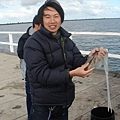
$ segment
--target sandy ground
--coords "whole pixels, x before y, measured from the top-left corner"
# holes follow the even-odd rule
[[[21,75],[19,65],[19,60],[17,56],[3,53],[0,53],[0,120],[27,120],[26,110],[25,99],[26,97],[25,93],[24,82]],[[104,71],[95,70],[93,74],[87,78],[83,78],[75,77],[73,80],[75,84],[76,88],[76,97],[72,105],[69,110],[69,120],[90,120],[91,112],[92,109],[97,106],[107,106],[107,92],[105,75]],[[120,74],[111,72],[110,71],[109,76],[110,89],[112,106],[115,113],[115,116],[116,120],[120,120]]]

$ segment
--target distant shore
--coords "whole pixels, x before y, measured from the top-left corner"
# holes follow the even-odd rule
[[[75,21],[88,20],[101,20],[104,19],[102,20],[109,19],[120,19],[120,18],[93,18],[89,19],[85,18],[87,19],[79,19],[67,20],[64,21]],[[21,24],[25,24],[29,23],[28,24],[33,22],[18,22],[16,23],[8,23],[0,24],[0,26],[3,25],[8,25]]]
[[[32,22],[17,22],[19,23],[12,23],[0,24],[0,26],[5,25],[9,25],[22,24],[27,24],[28,23],[28,24]]]

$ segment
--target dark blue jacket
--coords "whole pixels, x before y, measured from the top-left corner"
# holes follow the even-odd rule
[[[27,40],[31,35],[29,34],[29,30],[30,30],[32,26],[31,26],[27,29],[26,33],[23,34],[20,38],[18,42],[17,53],[19,58],[22,59],[23,59],[24,53],[24,45]]]
[[[31,90],[32,100],[33,104],[48,105],[67,105],[72,103],[74,99],[75,95],[75,87],[73,82],[68,73],[68,71],[76,68],[84,64],[86,60],[86,58],[82,56],[78,49],[73,41],[69,38],[71,34],[66,31],[61,27],[59,30],[64,39],[64,51],[61,46],[57,41],[58,40],[54,39],[51,33],[43,27],[41,26],[40,30],[39,30],[30,37],[26,43],[25,46],[24,58],[28,69],[28,74],[31,86]]]
[[[30,30],[31,28],[33,29],[31,25],[30,27],[27,29],[26,33],[23,34],[20,38],[18,42],[17,52],[18,56],[20,59],[23,59],[24,58],[24,46],[28,38],[30,37],[31,35],[30,35]],[[22,62],[20,61],[20,68],[24,72],[22,73],[23,79],[25,79],[25,81],[29,82],[28,76],[27,76],[27,71],[26,71],[24,66],[25,66],[25,64],[22,64]],[[25,73],[24,73],[25,72]]]

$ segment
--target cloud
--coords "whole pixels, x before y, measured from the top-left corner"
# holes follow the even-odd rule
[[[105,1],[84,1],[80,2],[79,0],[77,1],[77,0],[72,2],[68,2],[67,6],[66,4],[63,4],[64,9],[66,13],[66,17],[65,18],[75,19],[79,19],[94,18],[99,18],[103,17],[101,18],[105,17],[103,18],[111,17],[113,13],[114,15],[115,11],[116,8],[111,5]],[[118,9],[116,10],[117,12],[118,10]],[[110,12],[111,10],[111,14]],[[71,7],[68,7],[69,6]],[[75,16],[72,16],[73,15]]]
[[[116,0],[117,2],[116,6],[114,1],[114,5],[113,3],[112,5],[113,1],[111,2],[110,2],[107,0],[58,0],[63,8],[65,13],[65,19],[69,20],[72,19],[81,19],[98,18],[104,18],[115,17],[119,17],[120,9],[120,4],[119,0]],[[45,1],[46,0],[0,0],[0,23],[1,23],[21,22],[32,21],[33,18],[36,13],[37,15],[37,12],[39,8]]]
[[[21,5],[23,6],[36,5],[37,5],[38,2],[39,4],[40,0],[21,0]]]
[[[4,5],[0,4],[0,9],[4,9],[6,7]]]
[[[0,12],[0,23],[3,23],[1,22],[6,21],[6,23],[11,23],[16,22],[14,23],[19,22],[32,22],[33,18],[37,12],[35,9],[29,10],[28,10],[24,7],[25,8],[21,8],[15,11],[11,10],[9,10],[5,12]]]
[[[11,6],[19,4],[20,0],[0,0],[0,3],[5,6]]]

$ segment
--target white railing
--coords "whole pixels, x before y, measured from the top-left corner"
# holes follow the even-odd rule
[[[80,36],[86,35],[91,36],[89,35],[98,36],[119,36],[120,38],[120,33],[114,32],[69,32],[72,33],[72,36],[78,36],[82,35]],[[14,46],[17,46],[18,44],[13,42],[13,35],[16,34],[21,34],[21,35],[25,32],[6,32],[2,31],[1,33],[0,31],[0,34],[8,34],[9,36],[9,41],[7,42],[0,42],[0,44],[7,45],[11,46],[10,47],[10,52],[14,53],[15,51],[14,50]],[[116,58],[120,59],[120,55],[116,54],[112,54],[110,53],[109,52],[108,57],[115,58]],[[85,51],[81,50],[82,54],[87,54],[91,51]]]
[[[8,34],[9,36],[9,41],[7,42],[1,42],[0,40],[0,44],[7,45],[11,46],[10,47],[10,52],[14,53],[15,51],[14,50],[14,46],[17,46],[18,44],[19,43],[14,43],[13,40],[13,34],[21,34],[21,35],[26,32],[6,32],[2,31],[1,33],[0,31],[0,34]]]
[[[120,37],[120,33],[116,32],[71,32],[73,37],[74,36],[86,35],[91,36],[89,35],[96,36],[116,36]],[[120,59],[120,55],[116,54],[112,54],[110,53],[109,52],[108,57],[115,58],[116,58]],[[85,51],[79,50],[83,53],[81,54],[89,54],[90,51]]]

